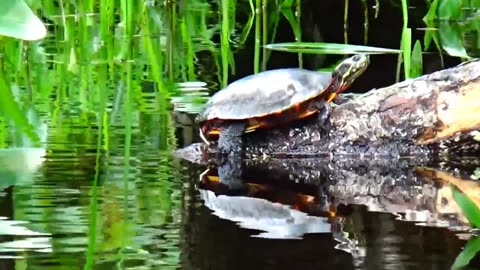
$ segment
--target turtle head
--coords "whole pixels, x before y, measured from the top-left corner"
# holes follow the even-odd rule
[[[335,68],[334,72],[334,76],[338,76],[337,77],[339,84],[336,92],[338,93],[341,92],[350,86],[356,78],[362,74],[366,69],[370,62],[368,55],[364,54],[358,54],[344,60]]]

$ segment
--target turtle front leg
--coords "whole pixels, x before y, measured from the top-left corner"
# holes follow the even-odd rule
[[[218,151],[220,155],[227,156],[242,156],[244,147],[243,142],[243,137],[246,125],[246,122],[234,122],[230,123],[224,123],[223,128],[220,134],[218,142]]]
[[[313,105],[318,111],[318,120],[321,125],[321,126],[325,126],[332,110],[330,105],[329,104],[325,102],[320,101],[313,104]]]
[[[327,103],[323,101],[319,101],[312,104],[313,107],[318,110],[317,118],[320,125],[320,127],[324,133],[328,134],[330,127],[329,121],[328,121],[330,114],[332,110],[331,106]]]

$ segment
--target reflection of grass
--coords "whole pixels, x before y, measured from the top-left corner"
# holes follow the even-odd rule
[[[0,62],[0,82],[0,113],[6,117],[14,122],[20,132],[27,136],[32,143],[33,141],[33,146],[40,146],[40,135],[35,132],[35,128],[28,117],[26,109],[22,108],[22,106],[15,98],[12,91],[10,84],[5,75],[6,71],[4,68],[5,64],[1,59]]]
[[[2,0],[0,3],[0,36],[6,36],[24,40],[38,40],[43,38],[47,35],[45,25],[40,20],[32,11],[24,0]]]
[[[451,186],[453,197],[455,201],[462,211],[462,213],[468,220],[472,226],[476,228],[480,228],[480,210],[477,204],[465,193],[461,189],[453,185]],[[461,269],[469,264],[469,263],[476,255],[480,250],[480,237],[472,237],[465,246],[465,247],[462,251],[457,257],[451,269]]]
[[[97,243],[104,232],[108,230],[110,240],[122,246],[137,241],[134,234],[125,234],[125,230],[137,221],[132,215],[132,205],[144,205],[153,217],[160,210],[163,214],[159,223],[172,223],[169,219],[172,209],[179,207],[170,194],[179,188],[171,180],[171,160],[162,159],[152,179],[160,179],[161,186],[156,186],[155,196],[139,196],[132,199],[131,193],[138,191],[127,186],[132,180],[132,171],[141,170],[144,164],[150,164],[158,155],[146,160],[140,165],[130,163],[145,154],[134,149],[148,145],[158,151],[170,153],[175,143],[168,98],[173,92],[170,87],[175,80],[195,80],[195,54],[204,50],[216,53],[209,21],[208,5],[198,10],[189,10],[176,16],[179,6],[173,5],[168,15],[164,6],[160,8],[144,7],[144,1],[91,1],[44,0],[41,11],[49,23],[50,35],[44,40],[24,45],[19,41],[8,39],[1,43],[2,51],[8,52],[8,59],[1,58],[0,67],[5,67],[0,76],[0,109],[7,119],[0,118],[0,147],[6,147],[6,141],[12,141],[9,128],[5,122],[14,120],[18,129],[35,137],[31,130],[26,108],[32,107],[41,112],[49,127],[46,150],[53,151],[52,158],[56,158],[55,151],[66,151],[74,156],[96,141],[96,159],[81,168],[89,166],[96,168],[89,190],[82,190],[91,197],[89,209],[85,208],[89,221],[87,263],[95,263],[93,256],[103,247]],[[111,206],[123,213],[122,219],[110,227],[104,221],[112,211],[101,205],[99,197],[102,186],[110,188],[117,183],[119,161],[113,166],[107,167],[121,155],[120,168],[123,172],[121,196],[114,198]],[[35,189],[31,205],[55,205],[55,195],[42,197],[42,189]],[[42,213],[40,223],[49,224],[57,220],[52,215],[56,211],[37,209]],[[170,32],[163,26],[175,24],[183,27],[177,27]],[[209,41],[200,43],[191,42],[201,38]],[[139,145],[135,138],[139,138],[146,145]],[[122,229],[113,229],[121,223]],[[108,172],[113,168],[117,169],[115,173]],[[31,98],[27,88],[31,86]],[[202,32],[197,27],[205,27]],[[50,165],[46,162],[46,172]],[[135,179],[138,183],[144,179]],[[201,4],[206,1],[195,1]]]
[[[458,255],[457,256],[454,263],[451,268],[452,269],[464,269],[480,250],[480,237],[477,236],[470,239],[465,246],[462,252]]]

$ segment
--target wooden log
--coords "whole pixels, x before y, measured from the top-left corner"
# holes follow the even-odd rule
[[[408,80],[380,89],[374,89],[350,101],[335,107],[329,119],[330,124],[328,134],[322,134],[321,129],[314,119],[310,119],[303,123],[296,123],[291,126],[272,130],[267,130],[247,136],[247,153],[274,155],[317,155],[325,154],[348,155],[353,154],[391,156],[428,155],[434,153],[445,153],[454,150],[455,154],[464,153],[470,154],[479,152],[480,147],[478,131],[480,127],[480,60],[473,60],[449,69],[442,70],[431,74]]]
[[[245,135],[246,157],[251,158],[269,156],[277,157],[292,156],[340,156],[351,155],[393,157],[416,156],[429,156],[433,154],[478,155],[480,151],[480,86],[480,59],[475,59],[452,68],[446,69],[413,79],[406,80],[384,88],[374,89],[358,97],[334,107],[328,121],[327,134],[314,117],[277,128],[260,130]],[[205,150],[205,145],[198,144],[190,147]],[[209,152],[215,152],[214,144]]]

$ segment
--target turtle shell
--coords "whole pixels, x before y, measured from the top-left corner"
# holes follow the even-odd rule
[[[319,96],[327,89],[331,82],[332,78],[332,72],[321,72],[295,68],[286,68],[266,71],[245,77],[232,83],[225,88],[213,95],[207,103],[203,111],[199,113],[196,120],[201,123],[207,121],[218,119],[219,120],[242,120],[267,116],[274,115],[291,108],[296,107],[300,104]]]
[[[249,132],[261,127],[270,127],[300,119],[317,112],[317,108],[313,110],[309,103],[316,101],[329,87],[332,81],[332,73],[313,71],[296,68],[286,68],[266,71],[248,76],[232,83],[225,88],[213,95],[207,103],[203,111],[198,114],[196,122],[201,124],[202,135],[215,136],[219,134],[224,121],[240,121],[248,120],[246,123],[245,132]]]
[[[196,122],[201,122],[201,137],[208,143],[206,136],[218,135],[222,131],[226,121],[230,123],[227,134],[240,131],[247,132],[262,128],[274,126],[294,120],[297,120],[317,112],[324,103],[332,101],[338,93],[346,89],[358,76],[364,72],[369,63],[369,56],[365,54],[357,54],[341,62],[333,72],[319,72],[296,68],[279,69],[266,71],[243,78],[231,84],[211,97],[204,109],[197,117]],[[232,122],[239,121],[239,125]]]

